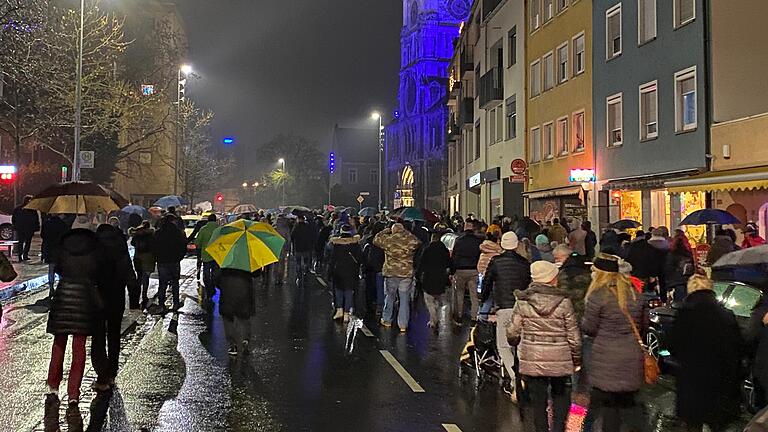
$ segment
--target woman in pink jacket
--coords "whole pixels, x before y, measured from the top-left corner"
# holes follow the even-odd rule
[[[486,240],[481,243],[480,248],[481,255],[478,262],[477,269],[479,275],[478,280],[478,292],[481,291],[483,277],[492,258],[501,254],[503,250],[498,242],[498,238],[495,233],[489,231],[486,235]],[[488,300],[481,305],[478,318],[486,320],[493,306],[493,300],[491,295]]]

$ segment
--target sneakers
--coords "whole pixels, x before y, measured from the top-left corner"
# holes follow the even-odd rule
[[[78,401],[70,401],[68,405],[66,413],[67,427],[68,432],[83,432],[83,422],[82,417],[79,410]]]
[[[335,314],[332,319],[334,320],[338,320],[344,318],[344,313],[342,308],[337,308]]]
[[[350,314],[347,312],[346,311],[343,315],[343,322],[345,323],[349,322],[350,318]]]
[[[404,333],[408,332],[407,331],[407,327],[401,327],[403,328],[399,328],[401,329],[399,330],[401,334]]]
[[[228,354],[231,356],[235,356],[239,353],[238,352],[237,346],[233,345],[231,345],[228,350]]]
[[[391,327],[391,323],[382,319],[381,318],[380,323],[381,325],[388,328]]]
[[[517,404],[518,400],[515,389],[513,385],[510,380],[505,380],[504,384],[503,384],[502,388],[504,392],[510,399],[512,403]]]
[[[53,393],[46,394],[44,413],[44,432],[60,432],[59,421],[59,415],[60,401],[57,395]]]

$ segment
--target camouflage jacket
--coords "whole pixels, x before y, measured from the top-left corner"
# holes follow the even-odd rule
[[[396,232],[394,233],[387,229],[376,235],[374,239],[374,245],[379,247],[384,250],[385,256],[385,260],[382,271],[384,277],[412,278],[414,275],[414,255],[421,242],[412,233],[405,231]]]

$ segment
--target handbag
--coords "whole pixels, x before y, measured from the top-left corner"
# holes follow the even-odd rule
[[[5,282],[11,282],[19,276],[8,259],[4,253],[0,252],[0,281]]]
[[[661,373],[657,359],[652,356],[648,350],[648,348],[643,342],[639,331],[634,321],[626,310],[622,308],[620,308],[627,319],[633,331],[633,333],[638,343],[643,354],[643,363],[645,383],[651,385],[656,384]]]

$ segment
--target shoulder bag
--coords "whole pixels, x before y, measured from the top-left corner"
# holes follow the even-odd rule
[[[643,354],[643,362],[645,383],[651,385],[656,384],[660,375],[660,370],[657,359],[655,358],[649,353],[648,348],[643,342],[639,331],[634,321],[626,309],[620,308],[627,319],[633,331],[633,333],[638,343]]]

